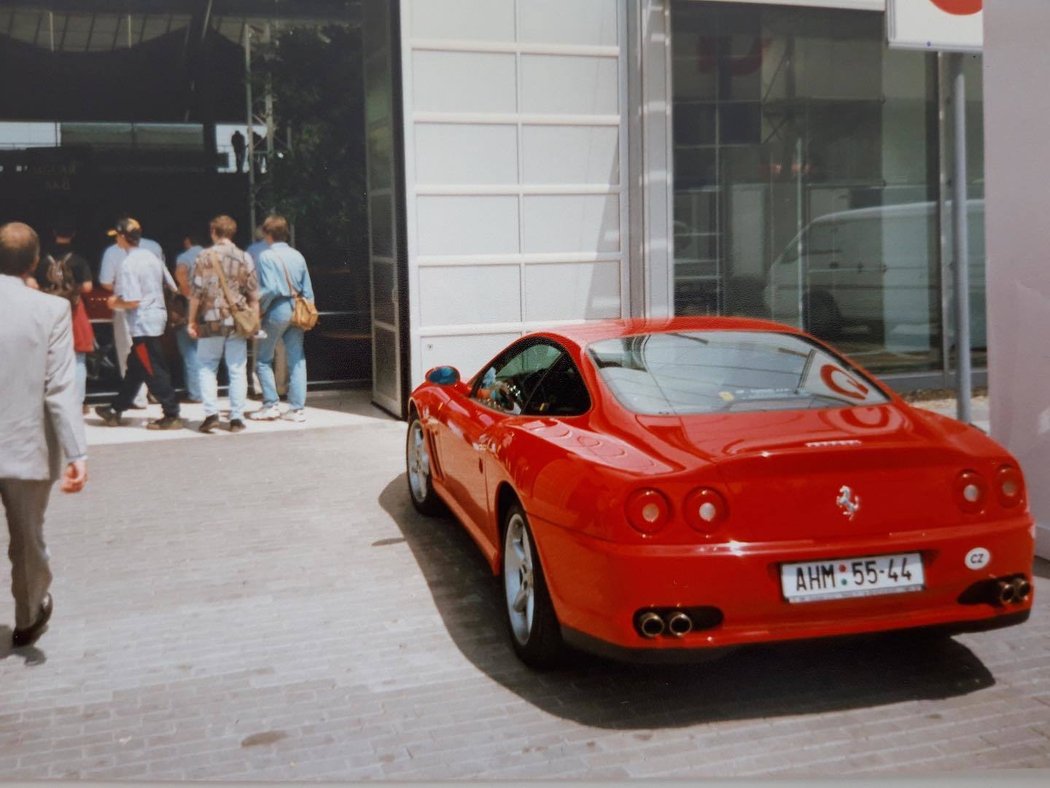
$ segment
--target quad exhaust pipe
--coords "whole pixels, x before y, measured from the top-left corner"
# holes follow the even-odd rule
[[[679,638],[683,637],[693,630],[693,624],[692,619],[685,613],[681,611],[677,611],[670,616],[667,622],[667,628],[671,635]]]
[[[1034,590],[1031,580],[1023,574],[1018,573],[997,578],[989,578],[975,582],[964,591],[958,598],[959,603],[967,605],[988,604],[1001,608],[1025,604],[1031,601]]]
[[[636,630],[644,637],[651,639],[664,635],[668,635],[677,638],[683,638],[694,630],[694,622],[692,617],[687,611],[679,609],[668,609],[660,610],[650,609],[639,612],[636,616],[635,621]]]
[[[657,637],[663,633],[665,629],[665,624],[663,618],[657,613],[653,611],[647,611],[638,617],[637,626],[642,635],[648,638],[653,638]]]
[[[996,595],[996,601],[1003,606],[1022,603],[1028,598],[1031,593],[1032,589],[1031,583],[1024,577],[1019,577],[1009,580],[1001,580],[997,581]]]
[[[636,611],[633,619],[634,627],[638,634],[647,639],[665,637],[681,639],[693,632],[711,630],[720,625],[724,618],[722,611],[717,607],[709,606],[693,606],[691,607],[662,607],[644,608]]]

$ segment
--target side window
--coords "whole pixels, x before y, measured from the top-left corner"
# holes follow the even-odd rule
[[[567,354],[563,353],[539,381],[533,390],[524,408],[525,413],[533,415],[579,415],[589,410],[591,404],[589,394],[578,369]]]
[[[486,406],[512,414],[520,414],[537,384],[564,352],[552,344],[536,343],[523,348],[515,348],[495,361],[493,365],[483,371],[472,394],[474,398]]]

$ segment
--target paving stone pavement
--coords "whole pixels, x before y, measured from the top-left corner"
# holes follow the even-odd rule
[[[350,416],[297,429],[94,446],[91,453],[89,489],[77,497],[55,493],[46,528],[56,576],[52,625],[35,647],[11,651],[8,624],[0,627],[0,780],[268,781],[590,779],[925,775],[1009,769],[1028,777],[1050,767],[1050,612],[1040,603],[1025,626],[940,641],[893,637],[757,648],[706,664],[669,667],[629,666],[582,657],[554,673],[534,674],[516,662],[502,630],[497,586],[468,537],[449,519],[426,520],[410,508],[403,470],[404,425],[371,408],[360,391],[337,402]],[[1050,569],[1038,565],[1037,593],[1050,593]],[[0,621],[13,621],[13,603],[0,593]],[[8,562],[0,562],[0,586],[9,586]]]

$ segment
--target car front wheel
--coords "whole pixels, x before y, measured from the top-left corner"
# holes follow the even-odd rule
[[[442,505],[433,489],[430,458],[426,437],[421,421],[414,414],[408,429],[406,441],[406,471],[411,501],[415,509],[424,515],[433,516],[442,512]]]
[[[503,576],[507,621],[513,648],[523,662],[534,668],[548,668],[558,663],[563,650],[559,626],[547,588],[542,568],[525,512],[518,503],[508,510],[504,523]]]

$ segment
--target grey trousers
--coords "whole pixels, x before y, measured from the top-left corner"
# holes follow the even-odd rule
[[[12,590],[15,602],[15,624],[18,629],[28,628],[35,621],[52,581],[49,559],[43,536],[44,517],[53,482],[49,480],[43,481],[7,479],[0,478],[0,496],[6,516],[10,538],[8,554],[11,562]]]

